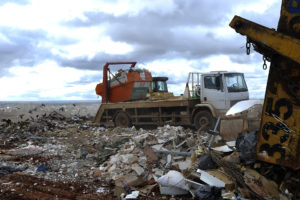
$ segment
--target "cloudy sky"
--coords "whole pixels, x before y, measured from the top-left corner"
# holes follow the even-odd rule
[[[109,61],[137,61],[140,67],[150,70],[154,76],[169,76],[169,90],[178,95],[183,93],[185,81],[189,72],[194,71],[205,72],[218,70],[237,71],[245,73],[247,83],[251,98],[263,98],[268,72],[262,69],[262,56],[254,51],[248,57],[245,52],[245,37],[238,34],[228,26],[234,15],[238,15],[271,28],[276,28],[280,13],[281,1],[277,0],[225,0],[126,0],[0,0],[0,101],[15,100],[96,100],[95,87],[102,79],[102,66]]]

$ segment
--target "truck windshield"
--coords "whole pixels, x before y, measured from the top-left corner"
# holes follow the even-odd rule
[[[225,74],[225,79],[228,90],[228,92],[241,92],[248,91],[245,80],[243,74],[235,73],[227,73],[229,74]]]
[[[152,88],[153,92],[168,92],[167,85],[165,81],[154,81],[156,82],[152,82]]]

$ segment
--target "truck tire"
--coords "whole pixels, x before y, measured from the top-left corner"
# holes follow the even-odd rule
[[[214,123],[214,119],[212,115],[209,111],[200,111],[198,112],[197,112],[194,118],[194,125],[197,130],[201,128],[201,130],[208,131],[206,130],[213,129]]]
[[[132,126],[131,125],[131,121],[127,113],[122,111],[118,113],[117,114],[114,121],[115,122],[115,126],[116,126],[124,128]]]

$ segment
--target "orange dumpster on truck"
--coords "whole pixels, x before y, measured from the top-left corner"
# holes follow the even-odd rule
[[[97,84],[96,89],[96,94],[101,95],[102,97],[102,103],[106,103],[110,102],[111,103],[146,99],[146,96],[149,91],[149,89],[152,79],[151,73],[147,70],[143,69],[135,69],[136,62],[115,62],[111,63],[106,63],[103,68],[103,83]],[[109,65],[121,65],[123,64],[129,64],[131,65],[130,69],[124,70],[120,69],[117,73],[110,78],[109,74],[110,72]]]

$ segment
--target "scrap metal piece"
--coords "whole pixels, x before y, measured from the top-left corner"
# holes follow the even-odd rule
[[[210,148],[212,145],[214,141],[215,137],[215,135],[219,135],[219,132],[217,130],[218,127],[220,122],[221,117],[218,117],[218,118],[213,131],[208,131],[209,134],[211,134],[210,137],[208,147]]]
[[[190,152],[182,152],[176,151],[162,150],[158,150],[154,149],[153,151],[157,153],[170,154],[177,155],[186,156],[190,156],[194,153]]]

